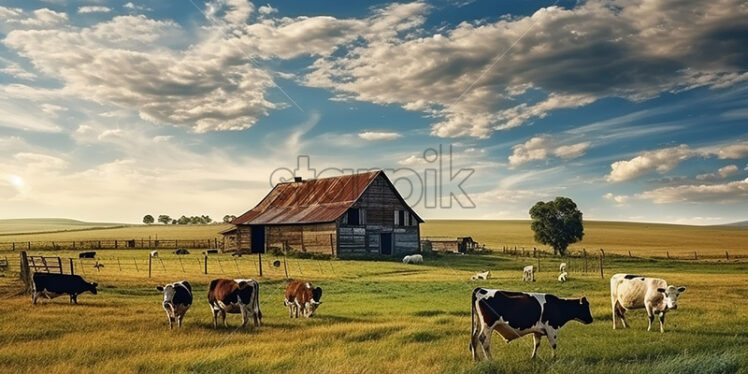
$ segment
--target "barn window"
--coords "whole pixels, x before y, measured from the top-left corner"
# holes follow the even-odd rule
[[[350,225],[359,225],[361,220],[360,219],[359,209],[353,208],[352,208],[348,210],[347,215],[347,224]]]
[[[395,210],[394,213],[394,225],[397,226],[408,226],[409,224],[409,215],[406,211],[402,210]]]

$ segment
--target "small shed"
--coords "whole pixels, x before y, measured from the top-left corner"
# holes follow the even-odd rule
[[[223,232],[225,252],[264,253],[271,248],[282,250],[327,254],[338,257],[349,255],[373,255],[392,256],[419,252],[421,218],[405,201],[382,170],[327,178],[304,180],[297,178],[292,182],[279,183],[253,208],[232,221],[233,226]]]

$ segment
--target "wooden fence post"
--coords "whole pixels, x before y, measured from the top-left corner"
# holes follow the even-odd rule
[[[670,259],[669,252],[670,251],[666,251],[666,255],[667,259]]]
[[[32,287],[32,275],[30,271],[28,263],[28,259],[26,251],[20,251],[20,277],[23,282],[25,286],[25,292],[31,291]]]
[[[31,246],[30,241],[26,244],[28,244],[28,251],[32,250],[31,249]]]
[[[726,260],[730,261],[729,260],[729,255],[728,251],[725,251]]]
[[[262,277],[263,275],[262,264],[261,253],[258,253],[258,258],[259,272],[259,276]]]
[[[152,257],[149,253],[148,268],[148,277],[151,278],[152,270]]]
[[[74,272],[74,267],[73,258],[69,258],[70,274],[72,275],[76,274]]]
[[[628,252],[630,258],[633,257],[630,250]]]
[[[12,251],[15,251],[15,242],[13,242],[12,245]]]
[[[604,260],[605,254],[603,249],[601,247],[600,252],[601,252],[600,261],[600,268],[601,278],[604,279]]]
[[[207,254],[205,255],[204,256],[204,274],[208,274],[208,258]]]
[[[118,240],[116,240],[115,239],[114,244],[115,249],[118,249]]]
[[[331,234],[329,235],[330,241],[331,254],[334,258],[335,254],[333,239],[333,234]]]
[[[698,260],[697,253],[698,252],[694,251],[694,260]]]
[[[588,269],[588,262],[586,248],[583,248],[584,264],[584,273],[587,273]]]

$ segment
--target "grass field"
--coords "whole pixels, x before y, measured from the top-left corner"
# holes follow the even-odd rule
[[[665,257],[667,251],[671,256],[690,257],[695,250],[701,256],[723,256],[726,250],[733,255],[748,255],[748,227],[714,226],[699,226],[593,221],[585,221],[585,240],[569,247],[571,251],[587,250],[596,252],[603,247],[607,253],[627,254],[630,250],[632,255],[642,257]],[[19,226],[4,227],[3,221],[0,221],[0,242],[95,240],[120,240],[157,238],[186,240],[220,238],[219,232],[230,226],[224,224],[202,225],[135,225],[123,227],[40,233],[12,234],[13,227],[24,230],[53,231],[37,224],[25,227]],[[471,236],[480,243],[499,250],[503,246],[548,249],[534,242],[528,221],[508,221],[429,220],[421,226],[421,234],[425,237],[446,237]]]
[[[629,312],[632,329],[612,331],[608,284],[598,273],[571,273],[571,281],[560,285],[555,279],[558,259],[544,259],[535,284],[520,283],[521,268],[529,259],[481,255],[427,257],[425,265],[406,265],[396,262],[288,259],[290,276],[310,280],[324,289],[321,308],[313,319],[290,320],[283,306],[284,269],[270,266],[273,256],[264,257],[265,277],[257,278],[256,257],[244,257],[237,264],[226,254],[211,258],[208,276],[201,273],[200,255],[189,255],[181,261],[188,266],[182,271],[173,255],[162,254],[163,267],[154,264],[154,278],[148,279],[145,269],[126,266],[120,271],[112,259],[145,261],[147,251],[105,251],[100,254],[106,266],[100,274],[87,266],[76,271],[100,284],[100,294],[79,296],[80,305],[70,305],[63,297],[32,306],[29,295],[17,295],[17,281],[9,275],[0,279],[0,372],[15,373],[61,372],[78,373],[277,373],[535,373],[748,373],[748,265],[741,263],[721,264],[617,258],[606,262],[606,276],[623,271],[662,277],[689,288],[681,297],[679,310],[667,314],[666,333],[647,332],[644,311]],[[530,360],[531,336],[506,344],[497,336],[493,341],[494,361],[474,364],[468,349],[470,322],[469,292],[476,286],[551,293],[564,297],[589,297],[595,322],[589,326],[571,322],[560,331],[558,358],[552,361],[550,348],[544,339],[537,359]],[[230,328],[214,330],[205,295],[210,278],[239,276],[260,279],[260,299],[264,316],[262,328],[237,329],[239,316],[229,316]],[[196,301],[188,313],[182,330],[170,332],[155,285],[184,278],[192,282]],[[474,272],[491,269],[495,279],[477,282],[467,281]]]
[[[98,228],[108,228],[122,226],[122,224],[112,223],[103,223],[85,222],[76,220],[68,219],[48,218],[50,219],[0,219],[0,235],[7,234],[32,233],[44,232],[75,231]]]

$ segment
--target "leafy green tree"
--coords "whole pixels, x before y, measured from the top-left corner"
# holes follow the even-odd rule
[[[155,221],[153,216],[149,214],[143,217],[143,223],[146,224],[153,224]]]
[[[225,215],[223,218],[223,222],[226,223],[231,223],[234,219],[238,218],[234,215]]]
[[[165,224],[167,224],[171,223],[172,220],[170,216],[166,215],[159,215],[158,220],[158,222]]]
[[[177,222],[178,224],[183,225],[191,223],[190,218],[189,218],[183,215],[177,220]]]
[[[203,221],[204,224],[209,224],[213,222],[213,220],[207,215],[202,215],[201,217]]]
[[[582,240],[584,235],[582,213],[577,206],[570,198],[562,197],[557,197],[555,200],[546,202],[538,202],[531,208],[529,212],[532,219],[531,228],[534,233],[534,238],[537,242],[551,246],[554,250],[554,254],[564,255],[569,245],[578,241]]]

